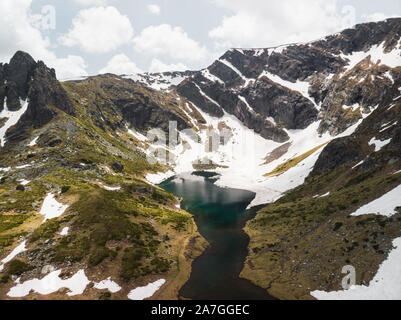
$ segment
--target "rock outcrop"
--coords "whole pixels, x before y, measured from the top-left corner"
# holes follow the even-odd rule
[[[9,64],[2,65],[0,68],[0,103],[1,101],[0,111],[4,108],[6,100],[6,106],[9,111],[18,111],[21,107],[21,101],[29,100],[28,110],[21,117],[16,125],[7,131],[6,136],[8,143],[20,141],[28,137],[31,128],[39,128],[50,122],[61,111],[74,116],[74,109],[72,104],[68,97],[66,92],[57,80],[54,68],[50,69],[41,61],[35,62],[29,54],[19,51],[14,55]]]

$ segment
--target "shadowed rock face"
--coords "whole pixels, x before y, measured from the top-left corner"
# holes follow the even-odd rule
[[[65,91],[57,80],[54,68],[50,69],[41,61],[35,62],[29,54],[19,51],[14,55],[9,64],[2,65],[0,68],[0,93],[1,111],[4,107],[4,102],[7,98],[7,108],[11,111],[18,111],[21,107],[20,100],[29,100],[29,104],[28,109],[21,118],[17,125],[9,129],[7,133],[7,141],[10,143],[25,139],[28,135],[29,128],[40,128],[52,120],[57,114],[59,110],[74,116],[74,108]]]
[[[317,72],[336,73],[344,65],[344,61],[337,57],[335,57],[331,54],[313,46],[305,45],[295,45],[293,46],[289,46],[286,50],[281,53],[274,52],[269,56],[267,69],[270,72],[281,77],[282,79],[294,82],[297,80],[305,80],[310,76]]]
[[[351,136],[337,139],[328,144],[319,157],[319,158],[314,167],[314,171],[321,171],[326,169],[331,170],[347,165],[356,161],[362,152],[362,146],[356,138]]]
[[[29,83],[33,77],[34,71],[36,67],[36,63],[30,55],[24,52],[18,51],[12,58],[9,64],[4,65],[4,80],[7,80],[5,91],[7,99],[8,109],[12,111],[18,110],[20,107],[19,97],[24,100],[27,98],[29,89]]]
[[[244,89],[243,93],[249,103],[255,111],[266,117],[270,117],[274,118],[276,122],[281,124],[288,129],[304,129],[313,122],[317,120],[318,112],[311,101],[307,99],[297,92],[293,91],[290,91],[284,87],[278,85],[266,77],[262,77],[254,86],[250,86]]]

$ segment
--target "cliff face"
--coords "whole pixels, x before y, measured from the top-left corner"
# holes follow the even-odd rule
[[[6,64],[1,67],[0,78],[0,111],[3,111],[5,106],[11,112],[19,111],[22,107],[22,101],[28,100],[29,104],[27,110],[21,117],[16,125],[7,130],[5,137],[9,143],[14,143],[20,141],[29,137],[30,130],[34,128],[39,128],[50,122],[60,111],[74,116],[74,110],[72,104],[65,91],[57,80],[54,69],[47,68],[43,62],[35,62],[29,54],[19,51],[14,55],[9,64]]]
[[[319,133],[329,132],[334,136],[342,133],[372,111],[376,106],[397,93],[397,82],[400,76],[400,70],[397,58],[400,48],[401,19],[389,19],[379,23],[363,24],[315,42],[262,49],[231,49],[209,67],[189,77],[177,87],[178,92],[203,110],[217,117],[222,117],[224,112],[235,115],[243,121],[249,129],[253,129],[264,137],[280,142],[285,141],[288,137],[283,129],[303,129],[319,118],[320,124]]]

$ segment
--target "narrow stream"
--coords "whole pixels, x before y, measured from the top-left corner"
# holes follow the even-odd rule
[[[274,299],[263,289],[254,285],[250,281],[238,278],[247,255],[247,247],[249,243],[249,238],[242,229],[245,225],[246,221],[254,217],[256,210],[246,210],[246,208],[256,195],[252,192],[236,189],[222,188],[215,185],[214,173],[203,173],[195,172],[190,175],[177,176],[167,180],[159,186],[166,190],[184,199],[181,208],[193,214],[200,233],[207,239],[210,245],[201,256],[193,262],[191,275],[189,280],[180,291],[180,296],[196,300],[235,300],[239,299],[250,300],[270,300]]]

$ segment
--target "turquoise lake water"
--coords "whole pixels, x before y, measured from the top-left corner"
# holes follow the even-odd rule
[[[191,277],[181,290],[180,295],[186,298],[198,300],[234,300],[238,299],[261,300],[273,299],[265,290],[252,284],[250,281],[238,278],[247,255],[247,247],[249,243],[249,238],[242,229],[245,225],[246,221],[254,217],[256,210],[245,210],[256,195],[249,191],[219,187],[215,185],[214,173],[198,173],[194,172],[191,176],[173,177],[164,182],[159,186],[167,191],[183,198],[181,208],[193,214],[200,233],[207,239],[210,245],[201,256],[193,262]]]

